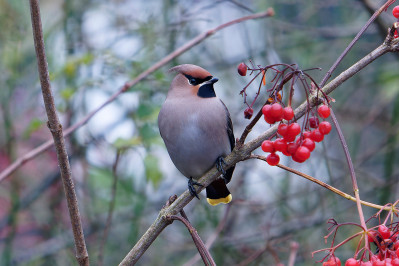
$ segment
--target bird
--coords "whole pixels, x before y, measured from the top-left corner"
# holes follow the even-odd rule
[[[161,108],[158,117],[158,123],[160,134],[164,142],[169,155],[176,168],[188,179],[188,187],[191,194],[200,199],[193,185],[204,186],[196,181],[215,165],[222,175],[206,187],[207,202],[214,206],[222,203],[226,204],[231,202],[232,196],[226,185],[230,182],[234,171],[235,165],[226,170],[224,168],[225,162],[223,158],[229,154],[234,149],[235,141],[232,121],[227,106],[215,95],[214,84],[219,80],[206,70],[199,66],[191,64],[183,64],[171,68],[169,72],[178,73],[172,81],[164,103]]]

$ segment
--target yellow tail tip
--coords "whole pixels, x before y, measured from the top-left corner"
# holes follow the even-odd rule
[[[228,196],[224,198],[214,199],[207,198],[207,201],[210,205],[215,206],[221,203],[226,204],[230,203],[232,200],[232,196],[230,193]]]

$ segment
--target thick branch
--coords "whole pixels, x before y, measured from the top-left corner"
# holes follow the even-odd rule
[[[62,127],[58,118],[51,89],[51,85],[49,79],[48,67],[45,52],[40,11],[38,0],[30,0],[31,16],[36,55],[38,63],[38,69],[42,91],[44,101],[48,120],[48,126],[52,134],[56,150],[58,162],[60,169],[64,190],[67,200],[68,207],[74,236],[76,252],[76,257],[80,265],[89,265],[89,259],[87,251],[79,212],[77,199],[76,195],[69,162],[63,136]]]
[[[123,260],[120,265],[132,265],[136,263],[146,250],[168,224],[166,217],[168,216],[175,215],[187,205],[193,198],[193,197],[187,189],[183,194],[182,194],[168,207],[161,210],[157,218],[154,222]],[[388,52],[397,51],[399,46],[398,44],[399,40],[395,40],[394,42],[387,41],[341,74],[325,86],[322,89],[325,94],[329,94],[333,91],[340,85],[376,59]],[[269,138],[277,131],[277,125],[270,128],[261,135],[242,146],[235,148],[232,153],[225,158],[226,164],[226,169],[250,157],[252,152],[261,145],[264,140]],[[317,95],[311,95],[308,99],[301,104],[295,111],[295,117],[299,118],[303,116],[309,108],[308,103],[312,107],[318,104],[317,99],[321,97]],[[213,168],[203,175],[203,177],[198,181],[205,186],[200,187],[197,192],[199,192],[217,178],[220,174],[214,166]]]
[[[263,12],[236,19],[202,33],[157,62],[138,76],[133,80],[125,83],[125,85],[121,88],[99,107],[88,114],[81,120],[72,126],[65,130],[63,136],[66,137],[79,128],[84,125],[96,114],[106,106],[117,98],[121,94],[137,84],[154,72],[188,50],[200,43],[217,32],[229,26],[248,20],[262,18],[275,15],[273,9],[270,8]],[[0,182],[13,173],[20,167],[27,162],[53,146],[53,141],[49,140],[18,159],[0,173]]]

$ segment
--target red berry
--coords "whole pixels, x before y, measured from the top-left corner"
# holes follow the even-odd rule
[[[294,142],[287,144],[287,152],[292,155],[295,154],[295,153],[299,146],[300,145]]]
[[[299,146],[296,151],[294,155],[294,157],[298,159],[300,161],[306,161],[310,156],[310,152],[308,148],[303,146]]]
[[[399,266],[399,258],[396,258],[391,261],[392,266]]]
[[[293,123],[288,126],[288,130],[287,134],[293,135],[297,136],[301,131],[301,129],[298,123]]]
[[[237,68],[237,70],[239,74],[239,75],[244,76],[246,76],[247,70],[248,68],[246,64],[244,63],[240,63]]]
[[[368,261],[364,262],[360,262],[360,266],[372,266],[372,262]]]
[[[309,118],[309,126],[312,128],[317,128],[319,125],[319,119],[316,117],[313,117]]]
[[[305,138],[302,143],[302,146],[306,147],[311,153],[315,148],[315,142],[313,140],[309,138]]]
[[[287,134],[284,136],[283,137],[286,142],[291,142],[295,141],[296,136],[294,135],[289,135]]]
[[[262,111],[263,115],[266,116],[267,116],[271,108],[271,105],[267,104],[263,106]]]
[[[286,135],[285,134],[284,139],[288,142],[294,141],[296,137],[301,131],[301,129],[298,123],[293,123],[288,126],[288,127]]]
[[[309,138],[310,138],[311,134],[311,132],[309,131],[304,131],[302,135],[304,139]]]
[[[273,142],[269,140],[266,140],[262,142],[261,147],[264,152],[273,152],[275,151],[274,147]]]
[[[264,116],[265,121],[269,124],[274,124],[276,121],[273,119],[267,116]]]
[[[244,116],[246,119],[250,119],[252,117],[253,113],[253,109],[251,107],[247,107],[249,108],[246,108],[244,112]]]
[[[268,105],[264,105],[262,109],[262,112],[264,116],[265,121],[270,124],[274,124],[276,121],[270,116],[271,106],[272,105],[266,104]]]
[[[386,265],[385,261],[382,261],[378,259],[379,260],[373,261],[372,266],[385,266]]]
[[[378,231],[383,239],[386,239],[390,237],[390,231],[388,227],[382,224],[380,226],[379,224]]]
[[[370,232],[369,230],[367,234],[368,238],[368,242],[370,243],[374,243],[372,242],[378,241],[376,237],[377,237],[378,233],[374,230],[370,230]]]
[[[280,159],[278,155],[274,153],[270,153],[267,157],[266,160],[269,165],[274,166],[278,164]]]
[[[319,106],[317,111],[318,111],[319,116],[323,118],[328,118],[330,115],[330,108],[326,105],[323,105]]]
[[[283,152],[287,152],[287,146],[288,146],[286,141],[282,138],[279,138],[274,141],[273,145],[276,151],[279,151],[285,153]]]
[[[321,132],[324,136],[325,135],[329,134],[332,128],[330,123],[328,121],[324,121],[320,123],[319,128],[320,134]]]
[[[320,142],[324,139],[324,135],[318,130],[320,129],[316,129],[312,131],[311,134],[310,138],[314,141],[316,142]]]
[[[360,266],[360,262],[353,258],[349,258],[345,263],[345,266]]]
[[[283,118],[288,121],[294,118],[294,113],[292,108],[290,107],[286,107],[283,109],[284,115],[283,113]]]
[[[284,113],[283,107],[279,103],[275,103],[271,105],[271,108],[269,112],[269,116],[275,120],[277,122],[282,120]]]
[[[281,123],[280,125],[279,123],[278,129],[277,131],[279,135],[284,136],[286,135],[288,129],[288,125],[287,125],[283,123]]]
[[[392,13],[395,18],[399,18],[399,5],[397,6],[395,6],[392,11]]]
[[[324,262],[323,261],[323,266],[341,266],[341,263],[339,258],[334,256],[332,256],[328,261]]]

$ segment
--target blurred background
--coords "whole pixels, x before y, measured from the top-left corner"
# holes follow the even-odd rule
[[[64,129],[79,121],[130,80],[159,60],[197,35],[222,23],[272,7],[276,12],[275,17],[244,22],[219,32],[183,54],[119,97],[68,138],[67,143],[90,259],[93,265],[99,264],[99,253],[104,256],[104,265],[117,265],[151,224],[169,196],[182,193],[187,187],[187,181],[176,169],[169,158],[157,127],[157,116],[173,76],[166,71],[176,64],[191,63],[204,67],[221,80],[214,87],[231,112],[236,137],[240,136],[249,120],[244,119],[243,111],[246,107],[239,92],[251,79],[237,75],[236,66],[251,59],[263,66],[276,63],[296,63],[302,69],[319,67],[323,70],[310,72],[318,82],[372,14],[384,1],[341,1],[265,0],[236,1],[120,0],[41,0],[41,10],[51,79],[57,106]],[[327,254],[321,253],[312,258],[311,251],[330,246],[322,239],[328,232],[327,220],[333,218],[340,222],[360,223],[355,204],[311,182],[260,161],[246,161],[238,164],[229,187],[233,195],[232,204],[214,207],[208,205],[201,193],[201,202],[195,199],[184,209],[203,241],[213,243],[210,251],[218,265],[274,265],[279,261],[287,265],[292,243],[297,242],[299,247],[295,265],[313,265]],[[345,134],[356,170],[361,199],[383,205],[398,200],[398,145],[397,133],[399,126],[399,54],[385,54],[330,94],[336,101],[332,106]],[[0,184],[0,265],[76,265],[71,228],[54,148],[28,162]],[[0,0],[0,173],[13,162],[52,137],[46,126],[46,116],[40,89],[31,26],[28,0]],[[282,163],[311,175],[350,194],[352,190],[348,168],[335,130],[316,148],[308,162],[299,164],[283,158]],[[202,265],[190,235],[181,223],[177,222],[166,228],[141,259],[139,265]],[[390,8],[366,32],[333,74],[334,77],[381,44],[388,28],[394,21]],[[336,251],[342,259],[352,257],[357,245],[356,240]],[[102,244],[108,211],[114,203],[113,217],[109,235],[103,248]],[[339,230],[336,241],[340,241],[359,230],[352,225]],[[260,120],[247,139],[253,139],[270,126]],[[294,107],[306,99],[299,90],[295,95]],[[364,206],[366,219],[378,211]],[[116,180],[116,199],[112,201],[113,181]],[[248,91],[252,98],[258,87],[254,84]],[[261,107],[255,104],[255,113]],[[370,226],[377,224],[372,219]]]

